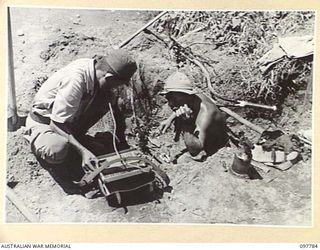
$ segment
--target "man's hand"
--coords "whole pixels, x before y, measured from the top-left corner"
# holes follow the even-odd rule
[[[96,156],[81,144],[74,136],[66,123],[59,123],[52,121],[51,121],[50,125],[53,131],[54,131],[69,140],[70,145],[76,149],[82,157],[82,167],[85,173],[92,171],[96,168],[100,167],[99,166],[98,164],[99,162]]]
[[[167,118],[166,120],[161,122],[159,126],[159,130],[161,134],[165,133],[168,128],[170,127],[171,123]]]
[[[82,167],[85,173],[92,171],[94,171],[95,168],[98,168],[99,161],[95,155],[88,150],[84,150],[82,154]]]
[[[172,113],[170,117],[169,118],[165,120],[160,123],[159,128],[160,133],[162,133],[162,134],[166,132],[166,131],[170,126],[174,120],[177,116],[176,117],[176,113]]]
[[[175,112],[176,113],[176,117],[181,117],[183,119],[189,119],[191,116],[193,112],[187,105],[186,103],[184,106],[180,106]]]

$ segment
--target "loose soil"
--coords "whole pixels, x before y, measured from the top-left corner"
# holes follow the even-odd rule
[[[126,208],[109,206],[105,198],[100,196],[90,199],[80,194],[78,189],[71,183],[72,175],[71,169],[78,166],[61,166],[62,170],[40,166],[23,137],[24,128],[8,133],[7,148],[7,181],[29,210],[37,216],[41,222],[49,223],[54,222],[87,222],[188,223],[239,224],[302,226],[312,226],[312,168],[311,153],[305,150],[302,160],[285,172],[272,168],[268,174],[258,170],[263,180],[238,179],[227,170],[232,165],[234,150],[229,147],[223,148],[203,162],[190,162],[173,164],[163,163],[161,167],[171,179],[170,186],[160,197],[139,196],[129,201]],[[95,55],[107,54],[109,50],[147,23],[156,14],[149,11],[122,11],[59,9],[44,9],[12,8],[12,21],[15,77],[18,109],[20,114],[28,113],[37,85],[56,71],[76,58],[91,58]],[[175,64],[170,58],[169,51],[151,35],[141,34],[126,47],[143,66],[143,81],[153,87],[156,93],[158,85],[176,70]],[[251,121],[265,128],[276,126],[289,134],[312,128],[312,109],[311,94],[304,105],[306,91],[303,89],[288,96],[283,104],[282,115],[272,120],[256,117]],[[243,57],[228,53],[228,48],[214,49],[207,44],[194,46],[194,51],[218,61],[214,66],[218,72],[237,64],[241,66]],[[173,158],[183,147],[183,142],[173,143],[173,130],[159,137],[154,133],[149,136],[160,147],[153,150],[156,155],[164,153]],[[6,198],[6,222],[28,222],[10,201]],[[250,140],[257,142],[259,135],[229,117],[228,126],[236,132],[243,131]],[[157,97],[156,103],[160,107],[154,122],[154,131],[157,124],[171,112],[161,97]],[[190,64],[184,71],[199,85],[204,79],[200,70]],[[128,134],[132,145],[137,144],[132,132],[133,125],[128,117]],[[229,97],[237,86],[218,86]],[[93,134],[103,128],[103,120],[90,130]],[[190,42],[200,40],[201,32],[188,38]],[[312,34],[312,29],[304,30],[301,34]],[[239,108],[233,111],[241,112]]]

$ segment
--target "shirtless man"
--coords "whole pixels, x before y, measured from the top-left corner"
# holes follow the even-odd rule
[[[160,130],[163,134],[170,126],[174,121],[176,135],[175,137],[175,141],[179,140],[180,133],[182,132],[183,137],[186,147],[192,158],[197,159],[199,155],[210,155],[216,152],[220,148],[227,144],[228,138],[225,115],[220,111],[210,98],[194,90],[190,81],[186,75],[179,72],[175,72],[167,79],[163,90],[160,94],[165,95],[169,105],[174,112],[171,116],[160,124]]]

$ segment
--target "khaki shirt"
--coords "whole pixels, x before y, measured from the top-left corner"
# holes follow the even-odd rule
[[[53,74],[41,87],[35,96],[32,108],[33,112],[42,116],[47,117],[56,122],[63,123],[67,122],[70,123],[76,122],[79,117],[88,107],[94,98],[95,92],[95,80],[94,59],[78,59]]]

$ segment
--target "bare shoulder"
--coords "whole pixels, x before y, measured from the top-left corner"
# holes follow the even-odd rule
[[[203,113],[205,114],[203,115],[210,115],[208,116],[214,115],[218,113],[220,113],[220,111],[213,101],[208,97],[205,95],[201,93],[197,94],[197,96],[201,99],[200,112]]]

